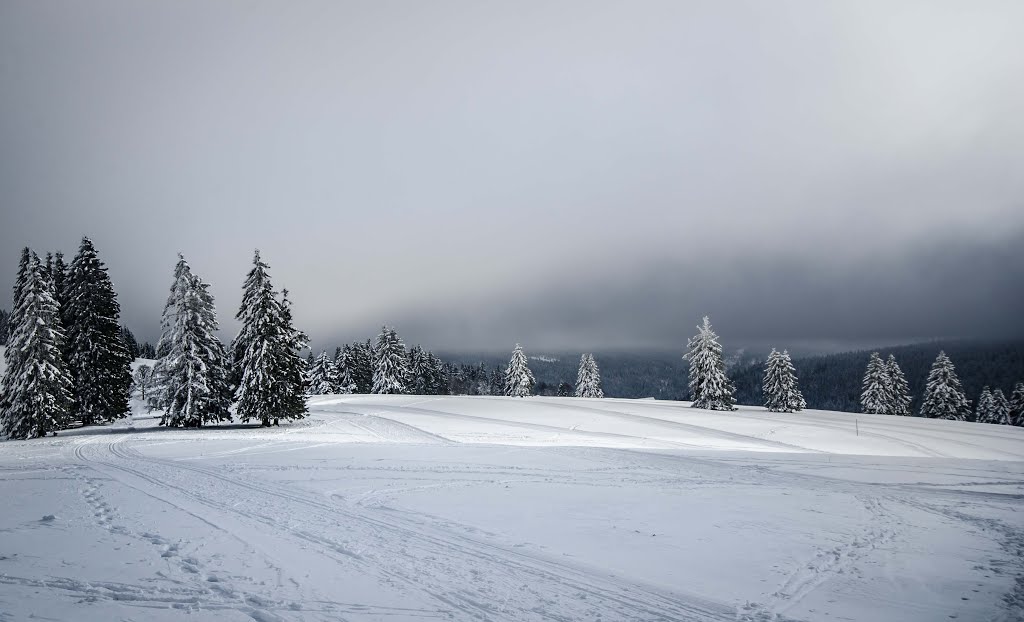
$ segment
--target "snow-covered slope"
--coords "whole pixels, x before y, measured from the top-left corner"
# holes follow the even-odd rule
[[[826,620],[1020,620],[1024,614],[1024,525],[1024,432],[1006,427],[820,412],[780,415],[749,407],[731,414],[696,411],[682,404],[656,401],[386,396],[327,396],[311,399],[311,418],[273,430],[236,425],[193,431],[162,429],[149,414],[111,426],[65,432],[55,438],[0,444],[0,609],[9,619],[102,620],[203,620],[672,620],[711,621]]]

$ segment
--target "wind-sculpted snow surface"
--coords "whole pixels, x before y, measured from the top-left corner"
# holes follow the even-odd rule
[[[127,422],[60,433],[60,437],[0,444],[0,620],[237,620],[282,621],[360,620],[643,620],[738,621],[803,620],[1024,620],[1024,430],[957,422],[819,412],[781,414],[748,407],[734,412],[699,411],[671,401],[387,396],[324,396],[310,399],[310,418],[273,429],[231,425],[195,430],[157,428],[158,414],[138,413]]]

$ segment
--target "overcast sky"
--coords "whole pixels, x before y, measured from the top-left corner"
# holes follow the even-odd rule
[[[894,342],[942,336],[1019,337],[1024,326],[1024,2],[714,2],[456,2],[58,1],[1,0],[0,13],[0,291],[11,292],[20,247],[73,253],[83,233],[93,238],[119,292],[124,321],[143,338],[154,339],[177,253],[182,252],[216,295],[226,338],[233,336],[242,279],[258,246],[277,286],[291,290],[297,322],[318,348],[375,334],[383,322],[396,326],[406,341],[437,349],[509,349],[518,340],[531,349],[678,348],[707,313],[727,343]]]

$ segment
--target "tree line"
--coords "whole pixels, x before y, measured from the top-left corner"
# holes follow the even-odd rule
[[[325,352],[302,359],[299,353],[308,348],[308,336],[294,327],[287,289],[275,290],[258,250],[243,283],[243,300],[235,317],[240,323],[239,333],[227,347],[219,340],[215,302],[209,287],[179,254],[161,321],[161,335],[157,345],[139,344],[129,329],[118,324],[120,308],[111,282],[91,240],[83,238],[77,256],[66,266],[61,253],[47,253],[45,261],[27,247],[21,252],[12,312],[0,312],[0,338],[7,340],[6,369],[0,387],[0,430],[9,438],[39,437],[73,425],[105,423],[127,415],[132,388],[153,407],[163,411],[160,425],[192,427],[237,420],[269,426],[304,417],[308,395],[361,393],[440,395],[454,394],[523,397],[534,394],[602,398],[606,394],[594,354],[581,354],[574,383],[537,381],[522,347],[517,343],[506,365],[450,363],[417,345],[407,349],[395,329],[384,326],[377,338],[336,347],[333,358]],[[1018,382],[1009,400],[1000,389],[985,388],[973,410],[949,357],[941,351],[930,370],[917,413],[926,417],[1024,425],[1024,383]],[[735,411],[738,395],[718,338],[706,316],[686,347],[686,390],[695,408]],[[893,353],[885,360],[875,352],[869,358],[859,397],[862,412],[905,416],[913,413],[911,388]],[[797,412],[807,407],[790,354],[773,349],[763,364],[758,363],[759,401],[771,412]],[[132,377],[129,365],[138,357],[156,359],[154,366],[141,365]]]

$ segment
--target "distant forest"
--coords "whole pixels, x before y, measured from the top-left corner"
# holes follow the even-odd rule
[[[925,343],[794,359],[800,387],[809,408],[853,412],[858,412],[862,381],[871,352],[876,350],[885,358],[893,354],[907,377],[913,398],[912,410],[918,412],[926,378],[938,352],[943,349],[954,363],[968,399],[975,403],[984,386],[1001,389],[1010,396],[1016,382],[1024,381],[1024,340],[995,342],[962,340],[946,340]],[[687,365],[679,351],[641,354],[608,353],[594,352],[606,397],[639,398],[650,397],[669,400],[689,400]],[[579,364],[579,353],[530,352],[527,348],[530,368],[537,380],[536,393],[540,395],[556,395],[560,384],[574,385]],[[763,400],[761,389],[764,367],[763,359],[746,356],[740,363],[734,358],[728,374],[736,386],[736,397],[739,404],[760,405]],[[472,355],[461,353],[438,353],[445,362],[476,365],[482,363],[491,369],[503,369],[508,362],[508,354]]]

